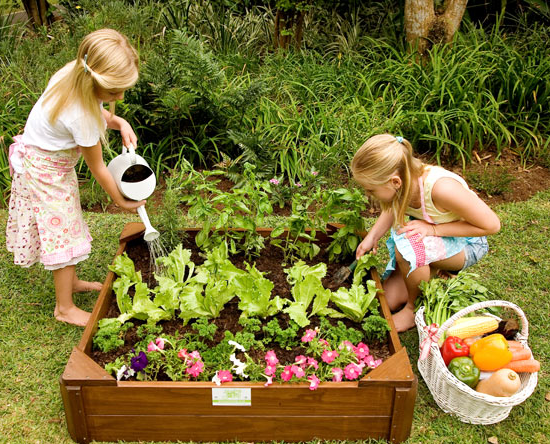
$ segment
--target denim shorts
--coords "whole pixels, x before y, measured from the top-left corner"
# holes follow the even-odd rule
[[[464,247],[465,256],[465,260],[464,265],[462,269],[466,269],[466,268],[475,264],[476,263],[487,254],[489,248],[488,245],[487,239],[484,235],[483,237],[474,237],[468,238],[468,244]]]

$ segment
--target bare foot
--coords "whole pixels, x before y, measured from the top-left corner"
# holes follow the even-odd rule
[[[83,327],[87,325],[91,315],[92,314],[79,308],[74,306],[62,312],[56,307],[54,311],[54,316],[58,321],[67,323]]]
[[[415,318],[414,311],[407,303],[403,309],[396,313],[392,315],[393,321],[397,332],[403,332],[409,330],[415,326]]]
[[[100,282],[92,282],[80,280],[76,280],[73,284],[73,292],[80,292],[97,291],[101,291],[101,290],[103,286]]]

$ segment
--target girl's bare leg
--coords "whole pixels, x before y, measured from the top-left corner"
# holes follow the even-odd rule
[[[80,292],[97,291],[101,291],[102,287],[102,283],[98,282],[93,282],[81,280],[78,277],[75,272],[75,277],[73,283],[73,292]]]
[[[392,312],[395,311],[401,307],[407,302],[408,298],[407,288],[404,280],[400,270],[398,268],[391,273],[391,274],[383,283],[384,293],[390,309]]]
[[[451,257],[416,269],[408,275],[404,280],[407,296],[407,301],[403,309],[393,315],[393,319],[395,327],[398,332],[402,332],[414,327],[415,323],[414,319],[415,301],[420,291],[419,286],[421,281],[429,281],[440,270],[456,271],[461,269],[464,265],[465,255],[463,250],[461,252]],[[398,251],[396,251],[396,256],[398,267],[403,276],[407,276],[410,266],[408,262],[404,259]]]
[[[54,311],[55,318],[59,321],[80,326],[85,326],[92,314],[79,308],[74,304],[73,297],[73,292],[74,284],[76,279],[75,266],[73,265],[62,268],[53,271],[54,283],[56,295],[56,305]]]

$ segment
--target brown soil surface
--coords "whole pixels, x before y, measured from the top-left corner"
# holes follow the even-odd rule
[[[271,247],[267,244],[260,257],[255,260],[256,268],[274,283],[273,296],[278,295],[285,298],[291,298],[290,286],[282,266],[283,254],[281,248]],[[214,346],[222,340],[226,330],[235,333],[243,329],[238,322],[241,311],[238,308],[238,302],[236,297],[226,305],[219,317],[212,320],[217,326],[217,331],[213,341],[208,341],[209,346]],[[136,270],[141,271],[143,282],[148,283],[149,288],[154,288],[156,284],[151,268],[149,251],[145,242],[141,238],[129,243],[127,247],[127,253],[134,262]],[[131,351],[135,343],[139,341],[137,334],[137,327],[145,322],[133,319],[131,320],[136,325],[125,333],[125,345],[111,352],[93,351],[91,355],[95,362],[102,366]],[[304,349],[300,347],[295,347],[290,350],[283,349],[277,343],[272,343],[265,349],[273,349],[283,365],[292,364],[296,356],[304,354]],[[323,261],[327,264],[327,276],[322,280],[325,287],[329,286],[333,275],[343,264],[328,264],[328,254],[323,250],[326,245],[320,244],[321,252],[311,261],[306,261],[310,266]],[[192,331],[191,322],[184,327],[180,318],[169,321],[163,321],[158,324],[163,326],[163,333],[169,335],[179,333],[180,337],[187,332]],[[384,360],[390,356],[388,344],[375,341],[366,342],[374,358]],[[192,261],[197,265],[203,264],[204,260],[191,236],[183,240],[183,247],[192,250]],[[120,314],[114,296],[111,305],[107,313],[106,318],[116,317]],[[232,262],[241,269],[245,269],[245,258],[242,253],[231,257]],[[255,360],[263,360],[266,350],[249,350],[247,354]],[[288,328],[290,320],[287,314],[278,314],[277,318],[282,329]],[[319,323],[318,317],[311,317],[311,325],[299,330],[298,337],[302,337],[307,328],[315,328]],[[349,328],[354,328],[362,332],[361,324],[353,322],[347,319],[340,319]],[[335,326],[339,320],[329,318],[330,322]],[[257,339],[261,339],[263,334],[261,330],[256,334]],[[166,375],[159,375],[159,380],[167,380]],[[263,320],[262,326],[268,323],[272,318]],[[350,287],[349,281],[341,286]]]

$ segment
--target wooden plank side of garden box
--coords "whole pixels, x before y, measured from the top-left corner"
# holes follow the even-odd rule
[[[279,440],[290,441],[302,441],[314,439],[352,439],[383,438],[393,442],[402,442],[409,437],[417,387],[417,379],[412,370],[406,351],[401,345],[394,328],[390,310],[382,291],[378,295],[382,313],[393,328],[388,337],[392,355],[360,381],[339,383],[324,383],[315,391],[310,391],[307,384],[275,384],[267,388],[261,383],[250,384],[238,382],[223,386],[251,387],[252,405],[248,407],[230,407],[212,406],[212,384],[208,382],[143,382],[117,381],[89,357],[98,321],[104,317],[112,300],[111,287],[115,277],[109,272],[89,322],[78,345],[73,351],[60,381],[68,428],[71,437],[78,442],[127,440],[206,441],[225,441],[235,439],[246,441]],[[125,251],[127,243],[143,235],[144,225],[139,223],[129,223],[123,230],[117,255]],[[372,277],[381,289],[379,276],[374,269]],[[263,230],[262,235],[269,235],[271,230]],[[339,227],[333,224],[331,231]]]

